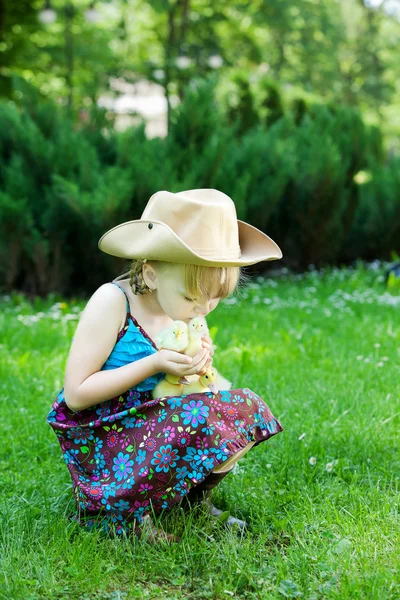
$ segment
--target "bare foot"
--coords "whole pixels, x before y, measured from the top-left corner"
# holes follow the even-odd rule
[[[146,541],[152,544],[157,544],[161,542],[168,542],[172,543],[181,541],[181,538],[172,534],[167,533],[160,529],[157,529],[149,514],[143,518],[143,524],[137,526],[136,531],[137,536],[141,540]]]

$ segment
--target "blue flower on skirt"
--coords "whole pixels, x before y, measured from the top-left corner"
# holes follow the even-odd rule
[[[185,478],[187,476],[188,470],[186,466],[181,467],[183,468],[178,467],[176,470],[176,477],[178,480],[181,479]]]
[[[202,429],[201,431],[205,433],[207,435],[212,435],[215,430],[215,425],[213,424],[211,424],[203,428]]]
[[[74,458],[74,454],[75,455],[79,453],[79,449],[69,449],[71,450],[67,450],[63,453],[64,459],[66,463],[67,464],[71,462],[75,462]]]
[[[219,460],[223,462],[227,460],[229,452],[229,450],[225,447],[223,446],[219,448],[211,448],[210,450],[215,456],[216,460]]]
[[[115,498],[116,492],[120,487],[115,481],[114,481],[104,486],[103,491],[103,495],[106,499],[111,496]]]
[[[129,502],[126,501],[122,499],[121,499],[113,506],[119,511],[129,510],[130,506]]]
[[[91,479],[82,474],[80,474],[79,477],[79,481],[81,481],[83,483],[90,483]],[[80,487],[79,489],[79,493],[83,494],[83,492]]]
[[[125,417],[122,421],[122,425],[126,427],[127,429],[135,427],[136,418],[131,416],[127,417]]]
[[[103,444],[103,440],[97,437],[96,437],[94,441],[95,445],[95,450],[96,452],[100,450],[102,448]]]
[[[171,408],[181,407],[181,399],[178,397],[168,398],[167,402]]]
[[[254,422],[257,424],[263,421],[263,419],[262,415],[258,413],[254,413]]]
[[[96,414],[100,417],[98,418],[103,418],[110,414],[110,412],[111,410],[109,401],[106,402],[108,403],[104,405],[97,409],[96,410]]]
[[[187,447],[186,450],[186,454],[187,455],[183,456],[183,460],[190,462],[194,459],[194,457],[196,454],[198,449],[193,447]]]
[[[202,400],[192,400],[188,403],[183,405],[184,410],[181,414],[181,417],[184,419],[183,424],[186,425],[190,424],[192,427],[196,427],[197,425],[205,422],[205,418],[209,416],[209,407],[205,405]]]
[[[168,414],[166,410],[164,409],[162,409],[159,415],[158,419],[158,423],[162,422],[166,418]]]
[[[135,481],[134,475],[131,475],[122,485],[122,489],[132,489],[133,485],[134,485]]]
[[[209,458],[209,450],[210,449],[207,448],[203,449],[197,449],[192,458],[193,464],[195,468],[203,464],[204,461],[208,458]]]
[[[212,457],[207,457],[206,460],[204,460],[203,464],[204,468],[208,470],[211,470],[215,467],[214,460]]]
[[[145,450],[139,449],[136,457],[136,461],[139,465],[140,464],[145,460],[147,454]]]
[[[182,481],[174,486],[174,489],[182,496],[186,495],[188,491],[188,487],[187,483],[182,480]]]
[[[113,508],[106,498],[102,498],[101,502],[105,507],[107,511],[113,510]]]
[[[237,394],[233,397],[232,402],[233,403],[241,403],[245,401],[245,399],[241,396],[238,394]]]
[[[176,461],[180,459],[177,448],[173,450],[171,444],[167,444],[169,445],[159,447],[161,449],[155,451],[153,459],[151,460],[151,464],[155,465],[158,472],[163,471],[166,473],[168,472],[170,467],[176,467]]]
[[[51,422],[55,422],[56,420],[55,416],[57,413],[55,409],[51,409],[49,413],[48,414],[47,418],[46,418],[49,423]]]
[[[245,422],[244,419],[238,419],[236,420],[235,420],[234,424],[237,428],[239,433],[244,433],[246,432],[246,428],[243,426]]]
[[[85,443],[89,440],[93,440],[93,436],[94,430],[90,429],[84,429],[80,427],[73,427],[67,432],[68,438],[73,439],[76,444]]]
[[[230,402],[231,394],[229,391],[225,390],[226,391],[220,391],[220,398],[222,402]]]
[[[117,512],[110,515],[110,518],[113,523],[116,523],[118,521],[122,521],[124,517],[123,516],[123,515]]]
[[[188,474],[189,479],[191,479],[193,483],[197,484],[198,483],[204,478],[204,473],[202,469],[198,469],[194,470],[189,473]]]
[[[143,522],[143,514],[146,509],[146,507],[140,506],[134,511],[133,516],[138,519],[139,523]]]
[[[112,468],[115,472],[116,478],[120,481],[127,478],[132,472],[132,467],[134,463],[133,460],[130,460],[130,454],[123,454],[123,452],[119,452],[117,457],[113,459],[114,464]]]
[[[94,458],[96,465],[97,468],[100,469],[105,467],[106,463],[104,455],[99,452],[94,455]]]

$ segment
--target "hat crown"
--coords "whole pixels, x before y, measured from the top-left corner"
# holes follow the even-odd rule
[[[169,226],[180,239],[196,253],[210,259],[217,259],[223,256],[227,259],[238,259],[241,255],[236,208],[231,198],[218,190],[205,188],[173,193],[163,190],[152,195],[143,212],[141,220],[160,221]]]
[[[140,218],[119,224],[103,234],[98,243],[98,247],[104,252],[117,257],[133,259],[145,259],[175,263],[201,265],[212,267],[233,267],[251,265],[263,261],[282,258],[282,252],[275,242],[265,233],[253,226],[237,219],[235,204],[231,198],[222,192],[209,188],[205,188],[172,193],[164,190],[152,194]]]

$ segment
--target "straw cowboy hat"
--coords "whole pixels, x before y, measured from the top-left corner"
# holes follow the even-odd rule
[[[175,193],[160,191],[152,195],[147,204],[140,219],[125,222],[112,228],[101,237],[98,243],[99,249],[108,254],[122,258],[155,260],[178,263],[185,263],[209,266],[243,266],[282,258],[282,252],[276,243],[267,235],[245,222],[238,220],[234,203],[231,198],[222,192],[215,189],[194,189]]]

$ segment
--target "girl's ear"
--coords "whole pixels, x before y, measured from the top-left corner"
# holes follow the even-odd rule
[[[142,272],[144,281],[147,286],[148,287],[152,290],[156,289],[157,285],[157,278],[155,270],[153,266],[147,263],[143,264],[143,268]]]

